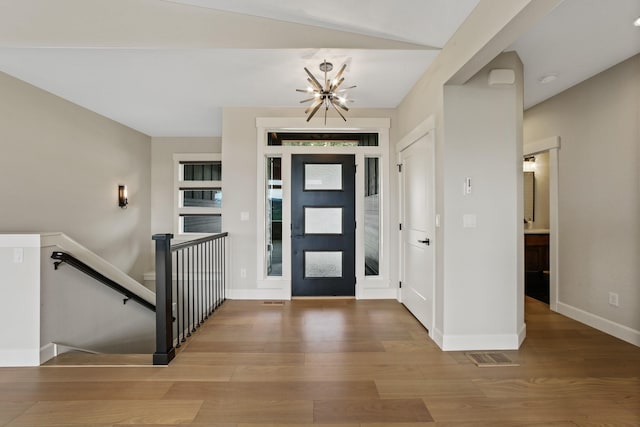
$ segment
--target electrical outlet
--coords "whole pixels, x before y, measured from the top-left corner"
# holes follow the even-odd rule
[[[618,294],[613,292],[609,292],[609,304],[615,307],[618,307],[619,305],[619,296]]]
[[[241,268],[243,269],[240,269],[240,277],[242,278],[246,278],[247,276],[247,272],[245,268]]]

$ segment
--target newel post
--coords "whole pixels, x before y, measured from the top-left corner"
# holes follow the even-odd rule
[[[167,365],[175,356],[175,349],[173,345],[173,325],[172,302],[172,269],[171,240],[174,234],[155,234],[152,238],[155,242],[156,304],[156,350],[153,356],[153,365]]]

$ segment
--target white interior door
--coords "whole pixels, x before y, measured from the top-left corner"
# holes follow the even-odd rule
[[[432,132],[423,136],[407,147],[401,153],[402,229],[402,279],[401,298],[403,303],[412,313],[430,332],[433,325],[434,309],[434,214],[435,210],[434,183],[434,145]]]

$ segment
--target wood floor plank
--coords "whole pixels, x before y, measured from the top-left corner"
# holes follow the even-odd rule
[[[170,364],[168,367],[156,370],[153,375],[148,378],[148,381],[218,381],[225,382],[230,380],[236,368],[233,366],[222,365],[224,366],[193,366],[177,365]]]
[[[407,422],[434,421],[421,399],[374,399],[372,400],[325,400],[315,401],[313,414],[314,418],[314,422],[322,423],[345,422],[357,422],[361,423],[382,422]]]
[[[315,423],[305,423],[303,424],[297,423],[293,424],[286,424],[286,427],[358,427],[362,426],[358,423],[321,424]],[[239,423],[236,427],[283,427],[283,424],[263,423]],[[412,427],[410,426],[404,426],[407,427]]]
[[[306,355],[305,364],[314,364],[327,365],[331,364],[348,365],[383,365],[388,364],[403,365],[407,364],[411,365],[434,364],[456,364],[457,362],[444,352],[416,351],[417,352],[397,353],[382,352],[384,353],[373,352],[351,353],[310,353]]]
[[[313,403],[310,401],[299,400],[289,401],[278,400],[268,401],[251,401],[250,400],[213,400],[205,401],[197,416],[194,421],[195,424],[201,423],[224,422],[247,423],[271,423],[279,425],[295,423],[313,423]]]
[[[424,380],[376,380],[376,385],[379,393],[382,398],[423,398],[436,396],[464,399],[484,396],[483,391],[471,381],[467,379],[456,379],[436,380],[428,378]]]
[[[202,405],[202,401],[194,401],[182,400],[178,401],[158,400],[154,401],[140,400],[118,400],[82,401],[46,402],[38,402],[11,422],[9,426],[93,425],[100,424],[114,424],[121,423],[132,424],[136,423],[143,424],[177,424],[192,422]]]
[[[547,378],[492,380],[480,379],[473,382],[487,397],[498,398],[526,398],[547,397],[551,394],[561,395],[565,398],[583,399],[592,398],[600,398],[618,401],[640,392],[640,378],[598,378],[584,377],[580,378],[570,377],[562,378]]]
[[[23,413],[29,408],[35,404],[35,402],[28,402],[0,401],[0,426],[4,426]]]
[[[182,381],[173,385],[164,397],[168,399],[189,399],[220,400],[228,399],[237,400],[273,400],[274,395],[283,400],[304,400],[339,399],[355,398],[368,399],[378,398],[377,390],[373,381],[322,381],[260,382],[258,387],[255,382],[233,382],[229,383],[191,382]]]
[[[11,375],[7,379],[0,371],[0,383],[5,382],[90,382],[113,381],[146,381],[152,378],[155,373],[167,369],[164,367],[96,367],[85,367],[49,366],[51,367],[33,368],[23,368],[22,374],[18,376]]]
[[[189,352],[187,351],[178,358],[174,359],[173,364],[185,366],[234,365],[288,365],[303,364],[305,360],[305,355],[300,353],[207,353]]]
[[[607,400],[597,399],[577,399],[567,398],[561,395],[553,395],[546,398],[529,399],[513,398],[494,399],[490,398],[475,398],[456,401],[451,399],[432,398],[424,399],[433,417],[440,422],[481,422],[485,423],[510,422],[525,422],[538,423],[551,422],[558,423],[589,418],[592,414],[592,407],[601,407],[600,418],[618,419],[632,416],[632,412],[617,405],[611,405]]]
[[[284,380],[289,381],[361,381],[383,379],[399,379],[414,380],[424,378],[419,366],[409,365],[384,365],[346,366],[331,364],[327,365],[285,366],[238,366],[232,377],[232,381],[252,381],[256,382]]]
[[[0,400],[25,401],[102,400],[117,399],[148,399],[152,400],[162,398],[173,384],[169,382],[121,382],[60,382],[0,383]]]

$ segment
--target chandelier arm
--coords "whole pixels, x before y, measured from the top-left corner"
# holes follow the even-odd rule
[[[306,100],[301,100],[300,103],[304,103],[316,100],[318,98],[314,97],[311,97],[313,98],[304,99]]]
[[[335,105],[339,107],[345,111],[349,111],[349,108],[345,105],[341,103],[343,102],[337,101],[339,102],[331,101],[336,104]]]
[[[311,80],[314,84],[313,85],[320,91],[322,91],[322,86],[313,74],[305,67],[304,68],[305,72],[307,73]]]
[[[336,106],[335,102],[333,101],[330,102],[330,103],[343,120],[346,122],[346,118],[345,117],[339,110]]]
[[[322,101],[315,106],[307,118],[307,122],[315,115],[318,110],[322,105]]]
[[[338,79],[339,79],[343,76],[342,75],[346,68],[347,64],[345,62],[341,67],[338,73],[337,73],[335,78]]]
[[[322,99],[318,98],[317,97],[316,101],[305,110],[305,114],[307,114],[318,105],[321,105],[322,103]]]
[[[340,85],[344,82],[344,78],[340,78],[342,79],[337,80],[335,84],[331,86],[330,91],[331,92],[335,92]]]

